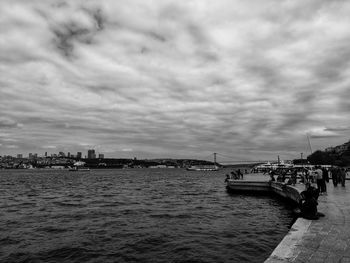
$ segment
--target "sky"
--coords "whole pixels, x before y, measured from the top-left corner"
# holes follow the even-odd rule
[[[217,152],[219,162],[254,160],[287,159],[299,158],[302,152],[306,156],[315,150],[346,143],[350,138],[350,15],[350,1],[254,0],[190,0],[186,1],[164,0],[103,0],[99,1],[77,0],[0,0],[0,154],[56,153],[61,151],[74,153],[92,148],[108,157],[133,158],[186,158],[209,159]],[[311,150],[306,138],[310,138]]]

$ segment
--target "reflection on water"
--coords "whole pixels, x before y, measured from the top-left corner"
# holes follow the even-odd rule
[[[227,194],[224,185],[225,171],[213,172],[190,172],[180,169],[131,169],[129,170],[98,170],[87,172],[78,172],[39,170],[0,170],[0,252],[0,262],[263,262],[270,254],[287,232],[293,215],[283,202],[267,196],[258,197]]]

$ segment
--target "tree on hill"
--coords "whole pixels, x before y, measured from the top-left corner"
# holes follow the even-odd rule
[[[335,157],[329,154],[329,153],[318,150],[319,151],[316,151],[307,157],[307,159],[311,164],[316,165],[335,165],[336,158],[333,158]]]
[[[308,165],[309,163],[309,161],[305,159],[295,159],[292,161],[294,165]]]

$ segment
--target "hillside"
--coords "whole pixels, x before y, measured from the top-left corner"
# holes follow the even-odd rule
[[[327,148],[323,151],[317,151],[313,153],[307,157],[308,161],[312,164],[326,164],[333,165],[346,166],[350,166],[350,139],[349,141],[343,144],[333,147],[329,147]]]

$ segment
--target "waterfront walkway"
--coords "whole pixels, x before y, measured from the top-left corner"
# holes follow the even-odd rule
[[[319,197],[318,211],[325,214],[325,217],[322,217],[318,220],[308,220],[300,218],[296,221],[289,232],[286,236],[265,262],[266,263],[274,263],[289,262],[300,263],[304,262],[313,263],[350,263],[350,181],[346,180],[346,187],[338,186],[334,187],[331,180],[327,185],[327,195],[323,195]],[[304,190],[304,184],[297,184],[296,187],[300,191]]]

